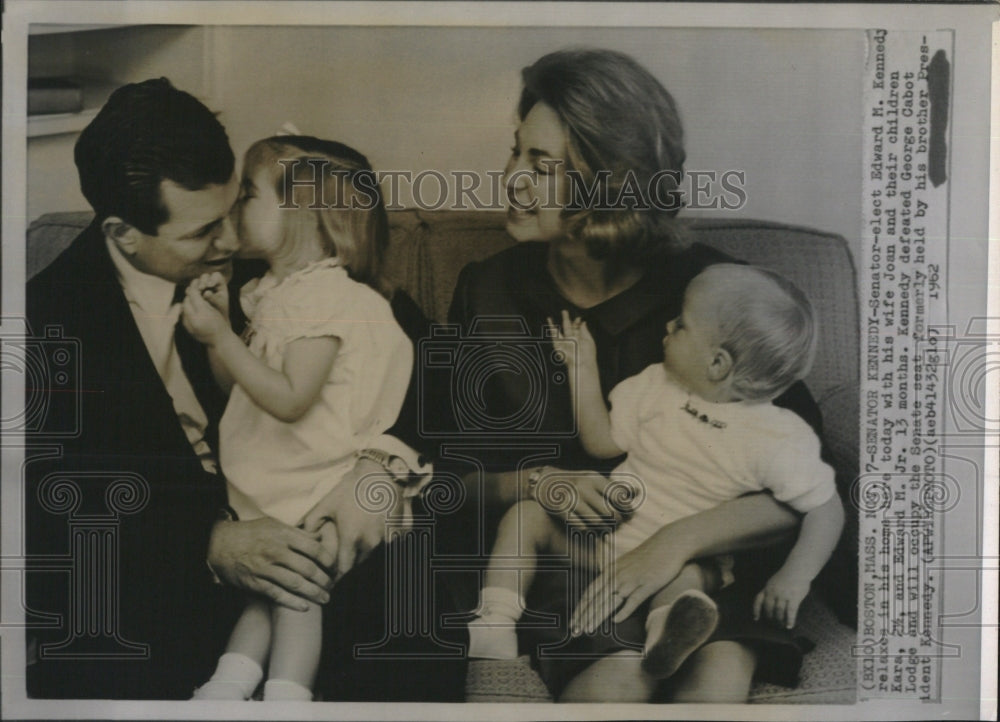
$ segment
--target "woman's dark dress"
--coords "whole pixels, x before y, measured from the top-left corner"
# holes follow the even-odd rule
[[[662,360],[662,340],[667,322],[679,315],[687,283],[709,264],[733,260],[699,243],[647,269],[639,283],[593,308],[580,309],[560,295],[546,269],[547,243],[522,243],[483,261],[470,264],[460,273],[448,320],[462,329],[450,370],[433,369],[426,391],[449,380],[450,388],[436,387],[437,408],[426,407],[437,425],[453,424],[457,432],[448,442],[469,447],[458,454],[475,456],[487,472],[548,464],[564,469],[590,469],[609,472],[621,459],[593,459],[583,449],[574,428],[572,407],[564,368],[554,357],[546,333],[546,318],[558,319],[563,308],[586,321],[597,345],[601,384],[605,398],[617,383]],[[757,677],[794,686],[801,661],[801,646],[784,630],[751,621],[751,600],[784,558],[787,547],[778,554],[774,549],[746,552],[737,557],[737,582],[718,597],[724,615],[716,639],[738,639],[754,646],[759,651]],[[533,653],[539,642],[559,641],[565,637],[566,596],[547,592],[530,595],[529,610],[541,605],[560,614],[560,629],[528,629],[520,637]],[[614,639],[580,639],[562,651],[598,650],[604,652],[621,648],[620,639],[642,642],[645,604],[630,620],[618,626]],[[820,412],[805,386],[799,382],[775,402],[797,413],[820,433]],[[467,543],[488,550],[501,510],[487,510],[477,540],[469,536],[478,528],[448,529],[449,546]],[[540,664],[543,676],[555,693],[593,658]]]

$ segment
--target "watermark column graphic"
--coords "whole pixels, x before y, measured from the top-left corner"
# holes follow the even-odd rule
[[[412,659],[461,658],[465,653],[465,646],[444,641],[438,637],[432,559],[434,546],[435,514],[450,514],[464,502],[465,494],[461,479],[452,475],[439,474],[423,496],[423,502],[430,513],[415,515],[408,510],[399,515],[401,490],[397,484],[381,475],[357,487],[363,491],[355,498],[359,506],[369,513],[386,515],[384,634],[381,639],[368,643],[356,644],[353,649],[354,658],[408,658]],[[398,642],[419,639],[419,651],[407,652]]]
[[[559,460],[560,445],[533,440],[541,433],[553,390],[570,386],[565,356],[553,348],[551,328],[531,329],[524,317],[483,315],[474,319],[466,329],[451,324],[433,325],[429,337],[419,342],[417,352],[420,369],[418,432],[426,438],[447,440],[441,458],[467,465],[474,470],[477,500],[485,499],[487,471],[480,459],[493,457],[503,459],[505,467],[527,477],[531,468]],[[462,555],[435,559],[435,565],[442,573],[477,572],[481,588],[485,563],[488,555],[486,509],[479,500],[476,548]],[[559,620],[554,615],[526,610],[522,618],[522,627],[558,628]],[[576,418],[571,416],[563,428],[544,428],[546,440],[576,435]],[[521,399],[501,399],[510,403],[499,405],[495,390],[508,381],[521,390]],[[446,615],[442,622],[447,627],[465,626],[473,616],[469,614]],[[521,563],[515,558],[503,562],[516,570]],[[565,558],[556,564],[566,570]],[[568,343],[571,354],[576,344]]]
[[[38,485],[36,499],[25,499],[26,479],[24,469],[32,462],[60,457],[63,445],[80,436],[82,423],[81,384],[82,350],[78,339],[67,337],[59,326],[48,326],[38,335],[33,335],[25,319],[7,317],[0,326],[0,365],[6,385],[24,388],[23,404],[17,409],[5,404],[0,431],[5,453],[24,451],[27,461],[17,478],[16,510],[21,520],[20,555],[5,555],[2,560],[6,584],[14,580],[23,618],[13,619],[6,608],[2,625],[66,630],[62,640],[41,645],[36,652],[43,658],[144,658],[149,656],[148,644],[124,639],[120,631],[119,529],[121,517],[141,511],[148,502],[150,490],[144,478],[128,472],[80,472],[64,470],[47,475]],[[36,504],[45,513],[66,517],[67,550],[65,554],[27,554],[24,545],[25,524],[24,503]],[[26,575],[58,574],[66,579],[65,594],[59,605],[61,613],[31,608],[25,603]],[[85,487],[102,489],[104,511],[83,513]]]
[[[558,516],[574,515],[579,523],[568,524],[566,530],[569,558],[553,555],[553,559],[564,567],[568,564],[567,605],[564,614],[571,617],[574,607],[573,600],[581,599],[596,572],[615,579],[615,565],[618,554],[614,532],[618,526],[615,517],[626,518],[639,510],[646,499],[646,489],[642,480],[635,475],[622,473],[613,476],[604,490],[605,507],[600,515],[581,512],[580,497],[572,478],[588,476],[590,472],[572,472],[560,471],[546,474],[539,480],[535,496],[541,506],[551,514]],[[593,632],[613,640],[622,651],[629,651],[642,655],[644,643],[622,638],[612,619],[621,601],[615,597],[597,599],[593,613],[599,621]],[[606,656],[606,651],[573,650],[571,646],[575,640],[568,625],[561,640],[538,646],[538,658],[589,658],[596,659]],[[614,589],[614,582],[606,588]]]
[[[69,574],[67,637],[60,642],[45,644],[38,649],[40,658],[145,658],[149,656],[149,645],[124,639],[120,632],[119,524],[121,516],[137,513],[145,507],[149,499],[149,484],[136,474],[120,473],[110,477],[104,472],[86,473],[53,473],[42,480],[38,494],[41,507],[53,514],[66,515],[69,527],[70,549],[64,568]],[[78,514],[83,501],[82,482],[97,482],[104,486],[105,514]]]
[[[940,571],[935,570],[943,536],[944,518],[965,491],[944,468],[942,446],[944,392],[937,360],[923,351],[937,340],[933,329],[947,319],[946,270],[949,237],[948,128],[950,117],[950,59],[953,37],[949,31],[914,32],[870,30],[863,91],[864,173],[862,188],[863,220],[860,288],[862,297],[861,442],[860,474],[853,495],[859,510],[860,564],[858,659],[861,700],[880,698],[937,700],[940,696],[941,658],[958,652],[940,640],[940,612],[943,595]]]
[[[418,346],[418,358],[421,365],[419,431],[424,437],[445,439],[441,457],[465,464],[472,470],[465,482],[478,487],[477,499],[484,499],[488,470],[480,459],[493,457],[522,481],[544,464],[558,464],[562,455],[561,440],[577,436],[576,415],[554,416],[547,414],[558,394],[568,396],[572,387],[570,375],[576,367],[566,355],[577,355],[576,343],[569,339],[554,348],[552,328],[532,329],[524,318],[516,316],[478,316],[464,329],[455,325],[437,325]],[[566,545],[570,553],[561,551],[533,556],[533,550],[521,550],[531,561],[521,556],[492,560],[497,568],[520,573],[529,563],[534,569],[566,575],[567,597],[575,601],[588,585],[597,569],[613,577],[616,554],[614,544],[615,516],[623,517],[637,510],[647,496],[642,481],[634,477],[612,479],[605,488],[603,510],[581,504],[577,483],[590,481],[595,472],[549,469],[535,480],[534,490],[527,493],[552,516],[566,521]],[[443,573],[451,571],[477,572],[481,587],[488,549],[485,508],[478,508],[478,547],[459,557],[435,557],[432,566]],[[525,608],[519,623],[520,628],[560,629],[559,615]],[[538,652],[545,657],[580,656],[567,647],[572,640],[566,623],[563,638],[541,646]],[[599,630],[617,639],[617,631],[611,619],[615,610],[607,608]],[[446,628],[468,624],[471,614],[455,614],[442,620]],[[641,652],[642,645],[619,639],[621,647]],[[567,622],[574,605],[569,603],[563,613]]]

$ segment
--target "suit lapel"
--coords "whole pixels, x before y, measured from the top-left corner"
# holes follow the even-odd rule
[[[117,277],[103,234],[98,227],[91,226],[81,237],[82,245],[78,268],[88,270],[87,294],[93,305],[84,316],[93,326],[85,337],[106,340],[103,348],[82,350],[87,375],[106,397],[101,402],[112,405],[104,415],[115,427],[104,431],[119,438],[117,445],[123,453],[188,455],[194,458],[194,453],[178,420],[171,398],[150,357]]]

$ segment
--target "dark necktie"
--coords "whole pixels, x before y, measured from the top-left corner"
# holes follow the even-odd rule
[[[175,328],[174,341],[183,370],[207,418],[207,423],[204,438],[214,452],[218,455],[218,427],[228,399],[219,387],[211,371],[206,347],[191,336],[184,327],[182,320],[178,320]],[[174,303],[182,301],[187,283],[177,285],[174,297]]]

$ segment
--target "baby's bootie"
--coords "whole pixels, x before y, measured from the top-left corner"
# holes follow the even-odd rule
[[[714,632],[718,624],[719,615],[716,603],[701,590],[689,590],[682,593],[672,604],[652,610],[646,620],[647,639],[642,667],[643,671],[657,678],[664,679],[672,676],[690,655],[704,644]]]

